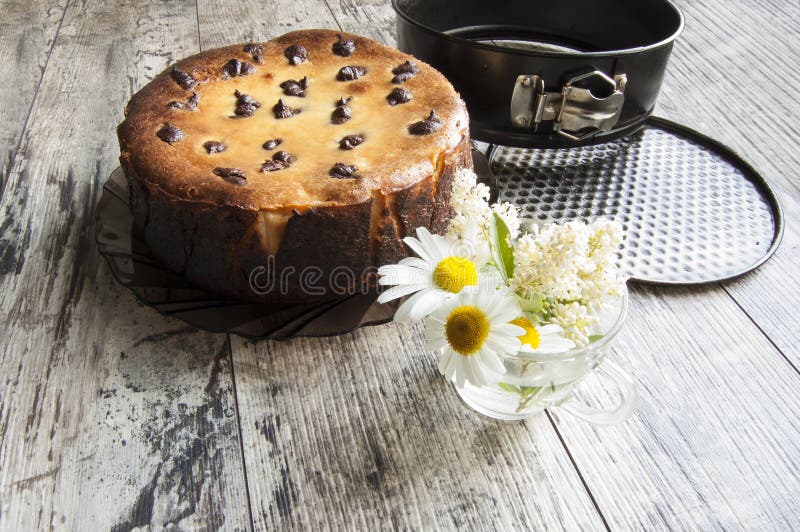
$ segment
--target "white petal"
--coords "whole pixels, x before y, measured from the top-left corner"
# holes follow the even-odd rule
[[[560,333],[562,329],[559,325],[555,324],[549,324],[536,327],[538,332],[541,337],[548,335]]]
[[[444,349],[440,354],[438,364],[438,369],[441,374],[446,376],[446,371],[449,365],[451,357],[454,355],[451,349]]]
[[[398,285],[388,289],[381,293],[377,299],[377,303],[384,303],[410,294],[427,288],[426,284],[409,284],[405,285]]]
[[[540,341],[540,345],[533,351],[540,353],[556,353],[565,352],[575,347],[575,343],[570,340],[562,338],[546,337],[548,338],[542,337]]]
[[[443,338],[440,338],[426,342],[426,348],[430,351],[435,351],[433,352],[439,351],[444,348],[448,346],[447,340]]]
[[[432,235],[425,227],[419,227],[417,230],[417,236],[419,240],[428,252],[433,262],[439,263],[438,262],[447,256],[447,254],[442,252],[442,247],[438,239],[442,239],[436,235]]]
[[[433,259],[430,254],[423,246],[421,242],[415,238],[411,237],[404,237],[403,242],[410,248],[422,259],[428,262],[433,262]]]
[[[450,357],[445,368],[445,375],[448,381],[452,381],[456,375],[457,372],[460,366],[462,357],[451,349],[449,349]]]
[[[474,356],[472,356],[465,358],[462,366],[466,381],[475,386],[482,386],[481,372],[475,363]]]
[[[494,372],[502,374],[505,373],[505,368],[499,357],[494,353],[486,349],[482,349],[479,355],[481,357],[481,361],[490,369]]]
[[[477,354],[469,358],[468,365],[472,378],[471,380],[473,385],[480,387],[486,385],[488,381],[486,374],[481,364],[477,358]]]
[[[409,312],[409,319],[412,321],[419,321],[431,314],[439,305],[443,299],[442,296],[430,290],[418,292],[420,296],[414,303]]]
[[[525,329],[517,325],[509,323],[500,323],[492,326],[491,331],[500,335],[517,337],[525,334]]]
[[[428,262],[418,257],[406,257],[401,260],[398,264],[410,267],[418,268],[424,271],[430,270],[431,266]],[[379,271],[380,274],[380,268]]]
[[[456,386],[463,389],[466,378],[465,369],[463,364],[459,364],[456,368],[455,374],[455,378]]]
[[[503,298],[505,301],[493,308],[491,319],[493,323],[499,322],[502,323],[507,323],[520,315],[520,308],[515,304],[511,304],[509,299]]]
[[[486,347],[491,348],[494,352],[502,354],[514,354],[519,350],[520,344],[519,340],[515,338],[511,338],[497,335],[491,335],[485,341]]]
[[[379,280],[379,284],[386,285],[409,284],[414,283],[429,283],[430,276],[429,272],[413,267],[398,264],[396,265],[388,265],[380,267],[378,272],[380,276]]]
[[[399,307],[395,315],[395,321],[418,321],[428,316],[431,312],[435,311],[444,299],[442,295],[437,291],[429,289],[421,290],[414,294]]]
[[[414,294],[401,304],[394,316],[394,320],[400,322],[409,320],[409,317],[412,310],[417,301],[428,291],[423,290],[418,292]]]

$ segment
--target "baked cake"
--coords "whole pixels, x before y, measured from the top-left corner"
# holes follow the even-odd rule
[[[132,97],[118,131],[122,167],[128,179],[135,228],[157,258],[195,284],[225,296],[260,300],[299,301],[338,295],[345,284],[361,283],[379,265],[398,261],[407,254],[401,239],[420,225],[442,233],[451,215],[449,200],[452,177],[458,168],[471,166],[466,107],[449,82],[435,69],[406,54],[359,36],[327,30],[306,30],[289,33],[269,42],[243,44],[203,52],[172,65]]]

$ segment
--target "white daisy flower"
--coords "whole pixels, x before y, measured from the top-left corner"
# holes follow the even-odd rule
[[[428,348],[440,354],[438,368],[441,374],[461,388],[468,382],[475,386],[483,386],[497,381],[506,371],[498,355],[504,353],[516,353],[520,347],[519,336],[525,333],[524,329],[509,322],[521,312],[515,298],[497,293],[485,293],[472,289],[467,289],[448,301],[429,316],[426,322],[426,343]]]
[[[392,286],[380,294],[377,301],[383,303],[412,294],[398,309],[395,315],[397,321],[417,321],[428,315],[443,302],[453,297],[465,287],[478,284],[480,264],[476,264],[470,254],[470,249],[438,235],[431,234],[426,228],[420,226],[417,230],[417,238],[407,237],[403,241],[419,256],[403,258],[398,264],[381,266],[378,270],[379,284]]]
[[[560,326],[556,324],[550,324],[542,325],[536,324],[525,316],[519,316],[509,322],[523,328],[525,333],[518,337],[521,343],[520,352],[525,353],[551,354],[565,352],[575,347],[575,343],[561,335],[562,330]]]

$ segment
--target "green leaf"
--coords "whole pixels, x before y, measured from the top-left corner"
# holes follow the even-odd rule
[[[520,387],[506,383],[502,382],[498,382],[498,387],[505,391],[509,393],[514,393],[519,394],[522,392],[521,391]]]
[[[536,313],[542,310],[543,306],[543,300],[538,294],[534,294],[526,298],[519,298],[521,309],[525,312]]]
[[[588,337],[589,343],[592,343],[597,341],[601,339],[605,335],[598,334],[596,335],[591,335]]]
[[[528,386],[522,386],[521,388],[520,386],[521,394],[521,399],[524,400],[536,393],[541,389],[540,387]]]
[[[493,258],[505,281],[514,276],[514,271],[513,248],[510,241],[510,233],[508,228],[503,219],[498,214],[493,212],[490,219],[489,230],[489,240],[491,253]]]

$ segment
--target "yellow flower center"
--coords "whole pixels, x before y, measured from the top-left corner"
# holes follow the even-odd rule
[[[453,350],[463,356],[471,356],[481,348],[489,333],[490,321],[483,311],[473,305],[464,305],[456,308],[447,316],[445,325],[446,337],[449,344]]]
[[[477,270],[474,264],[466,258],[454,256],[449,256],[438,263],[433,273],[433,280],[436,285],[443,290],[455,293],[460,292],[465,286],[476,285],[478,280]]]
[[[518,337],[522,345],[528,344],[531,348],[535,349],[539,347],[540,341],[540,336],[538,331],[532,322],[528,319],[520,315],[509,323],[521,327],[525,330],[524,334]]]

